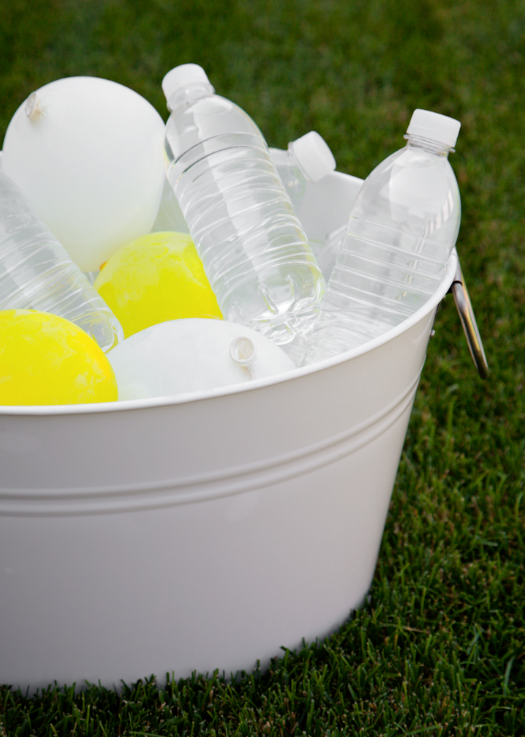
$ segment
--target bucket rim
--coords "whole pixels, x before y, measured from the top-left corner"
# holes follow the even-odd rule
[[[410,329],[434,310],[445,296],[454,280],[458,262],[457,250],[454,248],[449,258],[445,275],[439,287],[428,301],[407,319],[398,325],[374,339],[343,353],[307,366],[293,369],[289,371],[261,379],[257,379],[245,384],[238,384],[197,392],[148,398],[99,403],[52,405],[0,405],[0,416],[40,416],[94,414],[110,412],[120,412],[191,403],[244,392],[249,392],[301,378],[342,364],[374,351]]]

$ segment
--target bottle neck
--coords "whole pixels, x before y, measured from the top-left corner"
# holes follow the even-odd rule
[[[443,143],[430,139],[414,135],[405,134],[404,137],[407,141],[406,147],[411,148],[421,148],[430,153],[447,158],[449,153],[455,151],[455,149]]]
[[[173,112],[196,101],[196,100],[213,95],[215,91],[211,84],[204,82],[194,83],[189,83],[185,86],[174,91],[169,97],[167,101],[167,106],[170,112]]]

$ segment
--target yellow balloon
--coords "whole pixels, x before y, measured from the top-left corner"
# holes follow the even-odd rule
[[[0,405],[57,405],[115,401],[118,397],[117,382],[112,368],[106,356],[94,340],[79,327],[65,319],[51,314],[30,310],[15,309],[0,311]]]
[[[188,234],[172,232],[160,232],[146,235],[121,247],[103,267],[94,285],[122,325],[126,338],[155,324],[181,318],[223,318],[216,299],[211,288],[192,240]]]

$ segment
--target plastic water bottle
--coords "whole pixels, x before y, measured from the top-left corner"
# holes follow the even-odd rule
[[[269,148],[270,158],[278,173],[296,211],[301,203],[308,182],[314,183],[319,181],[336,167],[335,159],[328,145],[317,132],[312,131],[289,143],[287,151],[273,148]],[[169,231],[188,232],[188,228],[180,207],[168,180],[166,180],[157,216],[151,231],[156,232]]]
[[[120,323],[86,277],[71,259],[68,253],[31,209],[21,191],[10,178],[0,171],[0,310],[13,309],[31,309],[51,313],[65,318],[76,324],[91,336],[104,351],[108,351],[124,338]]]
[[[458,236],[461,210],[459,190],[455,176],[448,160],[448,153],[453,150],[461,124],[452,118],[424,110],[415,110],[408,127],[406,147],[390,156],[372,171],[364,183],[352,209],[346,233],[328,284],[320,315],[312,334],[305,363],[309,364],[359,346],[399,324],[424,305],[442,281],[449,256]]]
[[[271,160],[266,142],[253,120],[235,104],[216,95],[203,69],[196,64],[184,64],[166,74],[162,84],[171,114],[166,127],[165,145],[168,162],[167,173],[209,280],[225,319],[246,325],[273,339],[297,362],[296,347],[309,332],[317,316],[325,282],[286,192]]]
[[[322,137],[315,131],[311,131],[294,141],[289,143],[286,151],[270,148],[270,157],[283,183],[296,211],[300,205],[305,193],[307,182],[314,183],[319,181],[336,168],[336,161],[328,145]]]

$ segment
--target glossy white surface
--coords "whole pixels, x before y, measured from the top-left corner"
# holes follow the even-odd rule
[[[452,281],[457,260],[453,254],[443,285],[433,299],[410,320],[368,345],[320,364],[237,387],[197,393],[179,400],[135,400],[105,405],[0,409],[0,682],[33,688],[53,682],[82,685],[84,679],[109,686],[155,673],[161,683],[167,671],[179,678],[197,672],[248,670],[291,648],[334,631],[362,601],[370,587],[404,438],[436,308]],[[361,181],[335,172],[307,192],[300,215],[310,238],[342,225]]]

